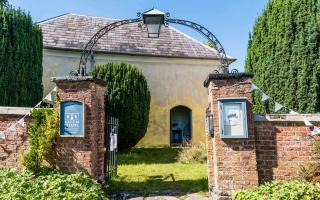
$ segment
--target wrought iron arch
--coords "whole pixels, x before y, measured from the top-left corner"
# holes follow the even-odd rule
[[[138,18],[125,20],[117,21],[106,26],[99,30],[89,41],[85,46],[82,52],[79,65],[78,70],[72,71],[70,73],[71,76],[86,76],[86,67],[89,56],[93,56],[93,49],[96,44],[100,38],[110,31],[120,26],[133,23],[137,23],[142,22],[142,17],[141,13],[138,13]],[[186,26],[191,28],[195,30],[207,38],[210,44],[217,50],[218,54],[221,64],[224,73],[229,73],[229,62],[225,51],[222,45],[215,35],[210,31],[206,28],[201,25],[197,24],[197,23],[186,20],[176,19],[169,18],[170,14],[166,13],[164,24],[167,27],[169,23],[173,23]],[[237,72],[234,68],[231,73]],[[216,70],[213,72],[218,73],[218,71]]]
[[[169,23],[173,23],[186,26],[191,28],[195,30],[207,38],[209,43],[216,49],[218,53],[218,57],[220,58],[221,65],[224,71],[224,73],[228,73],[229,71],[229,62],[225,51],[222,45],[215,35],[210,31],[206,28],[201,25],[197,24],[197,23],[186,20],[177,19],[173,19],[166,17],[165,22]],[[169,16],[169,14],[166,15]]]
[[[87,44],[85,46],[82,52],[79,65],[78,70],[74,71],[71,71],[70,74],[72,76],[86,76],[86,67],[89,55],[93,55],[93,51],[92,51],[94,47],[100,38],[110,31],[120,26],[128,24],[140,22],[142,21],[141,17],[137,17],[139,18],[117,21],[115,22],[107,25],[101,29],[93,36],[91,38]]]

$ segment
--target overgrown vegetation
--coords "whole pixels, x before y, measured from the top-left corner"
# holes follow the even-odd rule
[[[191,163],[206,163],[207,161],[207,153],[205,145],[201,145],[199,146],[193,146],[189,148],[182,148],[180,152],[179,151],[178,160],[179,162],[184,163],[190,164]]]
[[[33,106],[41,100],[43,95],[42,74],[42,52],[43,48],[42,39],[42,32],[39,26],[33,23],[30,15],[25,13],[21,10],[17,10],[8,5],[6,1],[0,1],[0,74],[0,106]]]
[[[111,184],[111,189],[118,191],[124,191],[132,193],[136,193],[142,195],[148,195],[152,193],[162,194],[169,191],[186,194],[187,193],[206,193],[208,190],[207,171],[207,167],[206,163],[198,163],[186,164],[178,162],[179,152],[183,150],[180,148],[134,148],[128,153],[121,153],[118,159],[119,163],[118,170],[118,176],[113,178]]]
[[[48,109],[34,109],[31,116],[33,120],[31,124],[28,127],[28,134],[30,146],[29,152],[25,154],[22,159],[22,163],[25,167],[34,172],[38,172],[43,163],[43,161],[47,159],[53,148],[55,139],[58,134],[58,113],[55,109],[51,109],[47,108]]]
[[[300,169],[298,175],[299,179],[306,181],[312,182],[310,181],[315,181],[316,178],[319,178],[319,163],[314,163],[307,167],[303,166],[300,166]]]
[[[233,195],[233,200],[277,200],[281,199],[300,200],[313,200],[320,199],[320,183],[303,182],[297,181],[292,181],[290,182],[271,182],[261,185],[258,187],[238,192]]]
[[[0,199],[19,199],[30,200],[39,199],[54,200],[58,199],[73,200],[97,200],[108,199],[106,195],[100,187],[98,183],[86,175],[82,173],[78,174],[63,174],[55,171],[49,170],[44,170],[39,174],[35,175],[33,172],[25,170],[20,172],[17,172],[12,169],[0,169]]]
[[[109,63],[98,65],[94,68],[93,73],[96,77],[106,81],[105,96],[106,114],[112,114],[119,118],[119,149],[129,149],[137,144],[140,139],[145,135],[149,121],[150,99],[150,94],[146,80],[142,72],[132,65],[123,62],[117,63],[109,62]]]
[[[300,170],[298,174],[298,178],[301,180],[306,181],[315,181],[320,182],[320,161],[319,163],[320,155],[320,141],[316,138],[313,137],[312,140],[313,145],[315,149],[315,152],[310,156],[314,157],[312,158],[315,162],[311,164],[308,166],[300,166]]]
[[[278,102],[282,103],[286,107],[301,113],[314,113],[320,111],[320,15],[320,0],[270,0],[261,16],[257,19],[253,29],[252,37],[250,36],[245,67],[245,71],[253,71],[255,76],[253,81],[264,91]],[[272,101],[264,103],[260,101],[261,97],[261,92],[254,92],[254,113],[272,113],[274,106]],[[284,108],[281,112],[287,112]]]

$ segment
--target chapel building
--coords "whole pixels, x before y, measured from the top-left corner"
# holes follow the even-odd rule
[[[207,90],[203,86],[203,82],[209,73],[220,69],[220,60],[216,50],[170,26],[168,27],[162,26],[159,38],[148,38],[147,30],[140,27],[136,23],[121,26],[109,32],[100,39],[94,50],[94,57],[88,61],[89,72],[96,63],[115,62],[124,61],[134,65],[142,71],[147,80],[151,95],[151,99],[148,130],[144,138],[139,142],[138,146],[172,146],[184,143],[198,145],[205,142],[205,110],[208,106]],[[70,71],[77,70],[81,54],[85,45],[96,32],[105,26],[117,20],[115,19],[80,15],[69,13],[37,23],[41,26],[43,33],[43,76],[44,94],[48,93],[55,85],[50,81],[50,77],[63,76],[69,75]],[[234,62],[234,58],[228,57],[229,62]]]

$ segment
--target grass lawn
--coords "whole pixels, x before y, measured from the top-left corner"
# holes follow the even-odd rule
[[[112,190],[119,191],[124,191],[128,192],[141,193],[146,195],[156,191],[160,193],[163,191],[172,191],[186,193],[205,193],[208,191],[207,172],[207,163],[191,164],[184,164],[177,162],[177,158],[178,154],[181,149],[177,148],[135,148],[129,153],[123,154],[119,154],[118,161],[119,161],[118,172],[118,176],[113,179],[111,184]]]

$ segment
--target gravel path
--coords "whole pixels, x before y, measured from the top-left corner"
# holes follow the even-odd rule
[[[164,196],[153,196],[153,195],[149,197],[135,197],[131,198],[130,195],[123,195],[111,198],[113,199],[111,200],[209,200],[209,198],[197,193],[193,193],[195,194],[191,194],[179,196],[172,196],[168,195]]]

